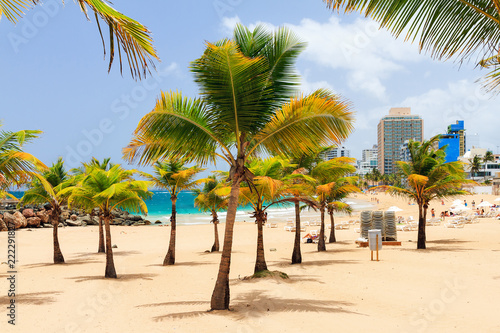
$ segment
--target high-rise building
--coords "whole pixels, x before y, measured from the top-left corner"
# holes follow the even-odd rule
[[[402,107],[398,108],[391,108],[388,115],[384,116],[380,121],[378,125],[378,170],[383,174],[390,174],[396,172],[396,167],[395,162],[399,160],[400,156],[401,146],[406,140],[412,140],[421,142],[423,139],[423,120],[417,115],[411,115],[411,108],[407,107]]]
[[[438,147],[440,148],[446,145],[448,146],[445,149],[446,154],[446,158],[445,162],[450,162],[457,161],[459,156],[463,156],[466,151],[466,140],[465,135],[464,120],[457,120],[455,124],[448,125],[447,134],[442,134],[439,143]]]
[[[357,164],[357,173],[361,175],[364,175],[371,172],[374,168],[377,168],[378,161],[377,156],[378,152],[377,145],[373,145],[373,148],[369,149],[366,149],[362,150],[362,160],[359,160]]]
[[[345,148],[346,147],[336,147],[338,148],[333,148],[323,153],[321,157],[325,160],[330,160],[337,157],[350,157],[350,150]]]

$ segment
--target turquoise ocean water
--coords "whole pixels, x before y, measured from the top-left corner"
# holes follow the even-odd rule
[[[211,218],[209,213],[201,213],[194,205],[194,192],[190,191],[183,191],[178,196],[177,207],[178,220],[179,224],[203,224],[210,223]],[[165,224],[169,221],[171,213],[171,207],[170,194],[166,191],[158,190],[154,190],[152,198],[147,200],[148,213],[145,218],[153,222],[159,220]],[[287,206],[273,207],[268,208],[268,220],[272,220],[283,221],[287,218],[294,217],[294,208],[291,204]],[[349,198],[347,202],[357,211],[369,209],[374,205],[368,202],[354,198]],[[249,206],[244,207],[239,207],[237,213],[237,220],[242,221],[251,221],[250,215],[253,209]],[[24,192],[20,191],[10,192],[18,198],[21,198]],[[224,222],[225,218],[225,212],[219,212],[219,221]]]

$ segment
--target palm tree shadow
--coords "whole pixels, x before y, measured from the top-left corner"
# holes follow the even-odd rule
[[[322,266],[340,264],[358,264],[361,262],[358,260],[343,260],[337,259],[339,260],[321,260],[303,261],[302,263],[298,264],[292,264],[295,266],[301,267],[316,266]],[[283,261],[276,261],[271,264],[272,265],[280,267],[289,267],[292,265],[291,263],[289,258],[283,258],[282,257]]]
[[[193,266],[210,265],[214,265],[217,263],[205,262],[195,261],[191,261],[189,262],[177,262],[173,265],[154,264],[148,265],[146,266],[149,267],[166,267],[185,266]]]
[[[153,277],[157,276],[157,274],[118,274],[118,278],[116,279],[105,278],[105,277],[101,275],[97,276],[87,276],[71,277],[66,279],[71,279],[76,280],[74,281],[78,283],[81,282],[97,280],[108,280],[121,281],[140,280],[138,279],[147,280],[153,280]]]
[[[442,239],[438,240],[426,241],[427,244],[435,244],[444,245],[457,244],[472,243],[473,241],[462,240],[454,239]]]
[[[63,293],[58,291],[53,291],[51,292],[40,292],[36,293],[16,294],[15,298],[16,304],[33,305],[43,305],[55,302],[57,300],[53,297]],[[9,305],[11,298],[7,296],[2,296],[4,297],[0,297],[0,305]]]
[[[43,263],[24,265],[23,268],[29,268],[27,269],[36,268],[46,267],[57,266],[66,266],[81,265],[85,264],[102,263],[102,261],[100,261],[93,259],[86,260],[80,259],[76,259],[78,260],[71,260],[61,264],[47,263]]]
[[[161,316],[154,317],[153,320],[158,322],[169,319],[188,319],[198,317],[211,315],[228,316],[232,317],[236,320],[250,319],[263,316],[273,312],[302,312],[306,313],[310,312],[319,313],[317,312],[332,313],[347,313],[361,315],[365,315],[360,313],[345,309],[355,304],[348,302],[312,299],[279,298],[266,295],[264,291],[255,291],[240,295],[233,300],[233,308],[229,311],[194,311],[171,313]],[[198,305],[209,304],[207,302],[192,301],[188,302],[172,302],[142,305],[141,307],[158,306]]]

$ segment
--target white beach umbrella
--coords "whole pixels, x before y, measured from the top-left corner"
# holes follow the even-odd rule
[[[481,202],[481,203],[476,206],[478,207],[491,207],[492,205],[492,204],[486,201],[485,201]]]
[[[397,212],[402,211],[404,210],[396,206],[392,206],[388,208],[387,211],[392,211]]]
[[[493,201],[500,201],[500,196],[499,198],[497,198]]]
[[[451,207],[453,208],[449,209],[454,212],[458,212],[463,211],[470,210],[470,208],[465,206],[461,204],[462,205],[456,205]]]
[[[463,201],[458,199],[457,199],[452,202],[452,206],[461,205],[463,204]]]

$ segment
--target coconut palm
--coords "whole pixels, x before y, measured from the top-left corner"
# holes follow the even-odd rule
[[[151,182],[134,180],[132,177],[139,171],[133,170],[125,170],[120,165],[116,165],[106,171],[99,168],[92,169],[76,186],[72,186],[62,190],[60,194],[68,196],[68,203],[70,207],[75,206],[89,211],[97,207],[99,209],[105,224],[106,254],[106,261],[105,278],[117,278],[113,257],[110,224],[113,218],[112,211],[116,209],[124,209],[131,212],[147,214],[147,207],[144,200],[150,198],[152,193],[147,190]]]
[[[476,154],[473,158],[469,159],[469,161],[470,173],[472,177],[476,177],[477,175],[480,171],[482,167],[482,159],[477,155]]]
[[[317,204],[321,214],[321,224],[318,245],[318,251],[326,251],[325,238],[325,225],[324,221],[326,208],[329,202],[329,196],[334,193],[335,189],[339,188],[338,180],[350,173],[355,172],[355,167],[351,164],[356,160],[348,157],[339,157],[326,161],[322,162],[315,166],[311,172],[311,176],[316,180],[316,188],[315,188]]]
[[[411,161],[407,162],[400,161],[396,163],[407,181],[403,187],[389,186],[383,186],[389,193],[407,198],[416,202],[419,209],[419,219],[417,249],[426,249],[426,234],[425,230],[427,209],[431,200],[436,199],[441,199],[452,196],[468,194],[467,191],[461,190],[461,185],[474,182],[465,179],[465,175],[462,162],[454,162],[444,163],[446,145],[434,151],[433,144],[439,139],[439,135],[421,143],[410,140],[408,148],[411,156]]]
[[[479,59],[478,65],[493,70],[484,78],[485,88],[498,91],[500,84],[500,3],[496,0],[450,0],[446,1],[424,0],[324,0],[329,8],[339,11],[343,9],[346,13],[358,12],[367,16],[378,22],[396,37],[405,34],[405,40],[418,41],[419,50],[429,51],[434,58],[446,60],[450,58],[456,58],[460,62]]]
[[[253,176],[245,165],[249,157],[265,152],[271,155],[288,155],[299,152],[311,152],[316,147],[340,142],[352,132],[353,115],[349,104],[338,96],[325,90],[319,90],[307,96],[294,97],[298,84],[298,78],[294,70],[295,60],[305,46],[286,28],[277,29],[274,33],[269,32],[262,26],[258,26],[252,31],[238,24],[233,39],[226,39],[213,44],[208,42],[204,54],[190,65],[200,89],[201,98],[190,99],[177,92],[162,93],[153,111],[142,118],[134,134],[133,140],[124,151],[124,157],[128,160],[148,164],[162,158],[184,158],[201,164],[214,160],[216,156],[229,165],[231,186],[225,229],[224,243],[218,275],[211,302],[211,309],[229,309],[229,275],[234,223],[241,181],[252,182]]]
[[[184,190],[193,190],[200,182],[200,180],[194,180],[195,175],[204,170],[196,166],[190,167],[189,168],[185,166],[185,162],[181,160],[172,159],[162,162],[159,161],[154,164],[154,175],[143,174],[147,179],[153,183],[155,187],[164,189],[169,192],[172,206],[171,221],[171,232],[168,250],[163,262],[163,265],[171,265],[175,264],[176,225],[176,204],[179,193]]]
[[[228,202],[228,195],[221,195],[218,191],[223,183],[216,175],[212,175],[203,180],[205,184],[202,190],[198,189],[194,190],[196,196],[194,200],[194,204],[201,212],[210,212],[212,217],[212,222],[214,226],[214,243],[211,249],[211,252],[219,252],[219,242],[218,229],[217,225],[219,225],[218,212],[227,208]]]
[[[120,72],[122,72],[122,51],[125,53],[132,77],[138,77],[140,80],[149,70],[148,65],[154,66],[153,59],[159,60],[158,56],[152,44],[152,39],[150,31],[144,26],[138,22],[120,13],[110,6],[110,2],[103,0],[78,0],[79,5],[86,18],[90,20],[89,13],[89,9],[93,12],[103,44],[105,55],[106,52],[104,40],[99,22],[99,18],[108,26],[110,43],[109,47],[110,55],[108,73],[111,68],[114,58],[116,49],[118,51],[120,66]],[[0,19],[4,14],[7,19],[14,23],[20,18],[24,16],[24,12],[33,6],[43,2],[39,0],[0,0]]]
[[[78,168],[74,168],[69,171],[75,176],[75,182],[82,179],[87,174],[88,174],[95,168],[107,171],[116,164],[110,163],[111,158],[104,158],[102,162],[94,157],[88,162],[82,162],[82,166]],[[99,222],[98,227],[99,232],[98,253],[105,253],[104,231],[102,214],[97,214],[99,218]],[[90,217],[96,216],[93,208],[90,212]]]
[[[350,194],[353,193],[361,192],[359,188],[356,185],[357,181],[357,177],[337,177],[334,181],[335,184],[332,188],[330,192],[327,197],[327,204],[326,208],[328,213],[330,217],[331,225],[331,229],[329,239],[329,243],[333,243],[336,242],[334,212],[346,213],[351,215],[352,211],[352,207],[348,204],[342,201]]]
[[[40,174],[36,173],[32,173],[33,180],[29,189],[25,192],[18,205],[35,204],[41,205],[49,203],[51,207],[50,214],[53,230],[53,259],[55,264],[60,264],[65,262],[59,243],[58,236],[58,231],[59,219],[61,212],[61,206],[66,202],[65,198],[59,193],[64,186],[63,184],[69,179],[68,174],[65,169],[63,160],[60,158],[48,169]]]
[[[0,183],[0,188],[5,189],[11,185],[16,185],[18,186],[29,181],[31,173],[36,171],[37,168],[46,169],[47,167],[34,156],[23,151],[23,146],[39,136],[43,132],[35,130],[22,130],[17,132],[5,131],[0,131],[0,173],[2,180]],[[0,128],[2,125],[0,122]]]

